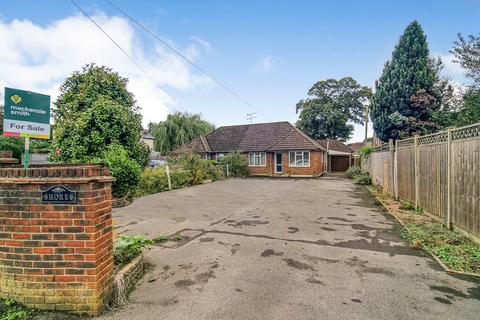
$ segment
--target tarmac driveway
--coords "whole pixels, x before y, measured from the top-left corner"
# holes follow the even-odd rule
[[[353,185],[350,180],[335,176],[316,179],[234,179],[148,196],[135,200],[132,205],[114,211],[118,234],[145,234],[151,237],[179,232],[185,237],[184,241],[157,246],[147,254],[151,266],[130,297],[131,305],[105,314],[101,318],[120,320],[151,319],[412,319],[480,319],[480,281],[470,278],[447,275],[425,252],[411,249],[398,235],[398,224],[388,216],[363,187]]]

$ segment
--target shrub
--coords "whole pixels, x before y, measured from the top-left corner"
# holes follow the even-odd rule
[[[346,176],[350,178],[353,178],[358,175],[362,173],[362,171],[360,167],[356,166],[351,166],[346,172]]]
[[[367,158],[368,158],[368,157],[372,152],[373,148],[369,146],[365,146],[361,148],[358,151],[358,152],[362,157]]]
[[[236,176],[244,176],[247,174],[247,170],[248,164],[246,160],[239,152],[234,152],[236,153],[230,153],[224,156],[219,162],[224,165],[228,165],[229,171],[231,175]]]
[[[183,157],[179,159],[179,164],[181,167],[189,172],[190,179],[189,183],[193,185],[202,183],[207,177],[207,162],[198,155],[194,154],[188,154],[183,156]]]
[[[362,185],[370,185],[371,183],[371,178],[368,173],[364,172],[362,172],[354,177],[354,183]]]
[[[207,167],[207,172],[208,178],[214,181],[216,181],[220,179],[224,176],[224,172],[223,169],[215,164],[213,164],[209,163]]]
[[[104,162],[110,169],[112,174],[116,179],[112,186],[112,193],[114,197],[122,197],[128,195],[133,192],[133,191],[140,181],[141,169],[140,165],[134,160],[128,157],[127,151],[120,145],[116,144],[111,144],[108,148],[104,155]]]
[[[168,190],[168,182],[166,172],[163,167],[158,167],[156,168],[145,168],[141,175],[140,180],[136,192],[136,196],[138,196],[156,193],[166,191]]]
[[[189,185],[189,180],[190,182],[192,178],[190,175],[191,171],[181,168],[176,168],[170,172],[170,176],[173,190],[174,189],[176,189],[185,187]]]
[[[153,245],[153,241],[145,238],[144,236],[137,235],[135,236],[123,236],[117,239],[114,244],[114,260],[115,264],[120,265],[128,263],[140,254],[143,248],[149,248]]]

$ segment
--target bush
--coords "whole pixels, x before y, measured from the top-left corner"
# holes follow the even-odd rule
[[[145,238],[146,237],[138,235],[136,236],[123,236],[117,239],[114,244],[114,262],[118,265],[122,265],[128,263],[140,254],[143,248],[149,248],[153,245],[153,241]]]
[[[166,191],[168,190],[168,182],[166,173],[165,168],[161,167],[155,168],[147,168],[142,172],[138,186],[136,192],[136,196],[140,196],[150,194]]]
[[[188,154],[183,156],[183,157],[179,159],[179,164],[181,167],[189,172],[190,179],[189,184],[195,185],[203,182],[208,177],[207,170],[208,172],[207,164],[206,160],[202,159],[200,155],[194,154]]]
[[[360,167],[356,166],[351,166],[346,172],[346,176],[350,178],[353,178],[358,175],[362,173],[362,171]]]
[[[354,183],[362,185],[370,185],[371,183],[371,178],[368,173],[364,172],[362,172],[354,177]]]
[[[236,153],[230,153],[224,156],[219,162],[224,165],[228,164],[228,168],[231,175],[236,176],[244,176],[247,174],[247,170],[248,164],[245,158],[238,152],[234,152]]]
[[[0,135],[0,150],[7,150],[12,151],[13,157],[17,159],[21,159],[22,152],[24,152],[24,139],[19,137],[13,137]]]
[[[112,174],[116,179],[112,186],[112,193],[114,197],[122,197],[131,194],[140,181],[141,171],[140,165],[134,160],[128,157],[127,152],[121,145],[115,144],[111,144],[108,148],[104,155],[104,162],[110,169]]]
[[[190,175],[190,171],[187,170],[182,168],[177,168],[170,172],[171,181],[172,185],[172,189],[176,189],[185,187],[189,185],[189,181],[193,180],[192,179]]]
[[[361,148],[358,151],[358,152],[362,157],[367,158],[368,158],[368,157],[372,152],[373,148],[369,146],[365,146]]]

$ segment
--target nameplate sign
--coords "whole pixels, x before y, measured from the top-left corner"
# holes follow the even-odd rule
[[[59,204],[73,204],[77,203],[77,196],[76,191],[71,191],[66,187],[62,185],[55,185],[44,191],[42,191],[41,195],[42,199],[42,203]]]

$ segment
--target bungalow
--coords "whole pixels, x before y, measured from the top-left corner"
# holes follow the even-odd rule
[[[189,153],[195,153],[203,155],[207,159],[218,159],[229,153],[239,151],[249,163],[248,170],[249,175],[269,176],[314,177],[321,175],[324,170],[324,159],[326,155],[326,149],[317,142],[288,122],[273,122],[256,124],[229,126],[220,127],[207,135],[193,140],[172,152],[175,155]]]

